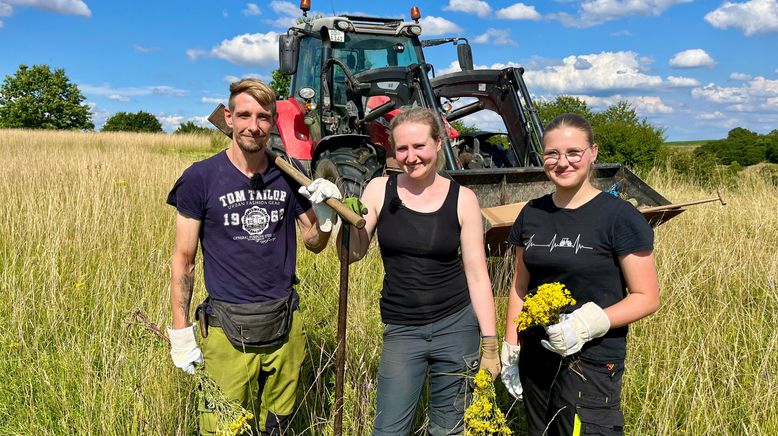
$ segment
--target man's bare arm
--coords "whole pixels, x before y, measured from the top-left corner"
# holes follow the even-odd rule
[[[315,253],[321,252],[326,246],[330,236],[330,232],[322,232],[319,227],[317,219],[312,207],[298,216],[297,221],[305,246],[309,250]]]
[[[194,280],[195,261],[198,244],[198,236],[202,221],[185,216],[179,212],[176,217],[176,227],[175,244],[171,264],[171,293],[172,325],[173,329],[180,329],[190,325],[188,318],[193,290]]]

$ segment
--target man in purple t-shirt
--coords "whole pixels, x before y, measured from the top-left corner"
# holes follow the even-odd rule
[[[296,254],[296,221],[307,249],[318,253],[327,245],[335,214],[323,201],[330,197],[341,198],[338,188],[329,181],[318,179],[308,186],[299,189],[268,159],[265,148],[276,120],[275,95],[267,85],[255,79],[245,79],[230,85],[229,109],[225,109],[225,121],[233,129],[232,142],[228,149],[189,167],[178,180],[168,196],[167,202],[177,208],[175,245],[173,254],[171,284],[172,328],[168,328],[172,360],[176,366],[189,373],[193,373],[195,364],[202,363],[228,399],[237,401],[254,414],[251,426],[265,434],[282,434],[287,427],[294,407],[298,379],[305,352],[305,338],[299,316],[292,310],[287,335],[275,345],[250,347],[234,345],[220,325],[222,320],[213,305],[222,303],[254,308],[265,302],[287,301],[291,309],[296,308],[297,296],[294,290]],[[197,245],[202,244],[205,285],[209,298],[204,317],[211,324],[201,339],[202,352],[198,345],[196,329],[189,321]],[[204,402],[200,407],[200,431],[204,434],[217,433],[217,418]]]

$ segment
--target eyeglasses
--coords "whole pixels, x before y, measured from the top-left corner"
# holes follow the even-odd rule
[[[581,150],[571,150],[565,153],[560,153],[554,150],[543,153],[543,160],[545,164],[556,164],[562,156],[566,157],[566,158],[569,163],[577,163],[581,161],[585,151],[592,148],[591,145],[585,149]]]

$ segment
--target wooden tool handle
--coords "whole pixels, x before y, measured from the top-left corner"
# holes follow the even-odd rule
[[[274,152],[266,147],[266,152],[268,156],[278,168],[291,177],[302,186],[308,186],[312,181],[294,166]],[[343,204],[343,203],[334,198],[326,198],[325,203],[330,207],[341,217],[350,224],[360,229],[365,226],[365,220]]]

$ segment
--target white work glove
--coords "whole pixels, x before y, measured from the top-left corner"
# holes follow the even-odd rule
[[[318,178],[309,185],[300,187],[298,192],[312,202],[313,206],[321,231],[326,232],[331,232],[333,226],[337,221],[337,213],[325,203],[326,199],[333,198],[341,200],[342,196],[336,185],[330,181],[322,178]]]
[[[167,331],[171,346],[170,352],[174,365],[189,374],[194,374],[194,365],[199,364],[203,362],[203,356],[196,339],[196,326],[192,325],[181,329],[172,329],[168,327]]]
[[[515,399],[522,400],[523,394],[523,388],[519,376],[519,361],[520,345],[512,345],[503,340],[500,356],[501,360],[501,380],[508,391]]]
[[[607,333],[610,328],[610,321],[602,308],[592,302],[588,302],[578,309],[569,314],[560,315],[562,319],[559,323],[544,327],[550,339],[540,341],[543,347],[562,356],[568,356],[580,351],[584,344],[591,340],[602,336]]]

